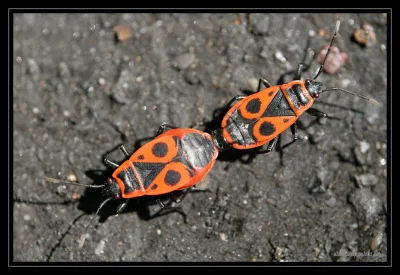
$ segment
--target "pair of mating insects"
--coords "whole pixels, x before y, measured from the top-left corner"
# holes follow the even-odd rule
[[[335,31],[324,59],[313,79],[301,80],[301,74],[305,69],[305,65],[300,63],[295,73],[294,80],[288,83],[280,85],[273,85],[264,78],[260,78],[257,92],[249,96],[238,96],[232,99],[229,104],[230,108],[222,120],[221,128],[214,130],[209,134],[195,129],[173,127],[165,123],[161,125],[154,139],[144,145],[132,154],[129,154],[123,145],[119,147],[127,159],[122,164],[118,164],[108,159],[104,160],[106,164],[115,169],[111,177],[102,185],[89,185],[46,177],[44,179],[54,183],[79,185],[91,188],[101,188],[103,194],[106,198],[98,208],[94,218],[105,204],[112,199],[126,199],[123,203],[118,206],[116,212],[120,214],[127,205],[130,199],[145,195],[154,196],[166,194],[181,190],[187,190],[205,177],[212,168],[220,152],[232,148],[241,150],[259,147],[267,144],[267,148],[261,152],[270,153],[276,144],[279,135],[290,127],[294,139],[284,147],[296,141],[298,136],[297,131],[296,121],[304,112],[317,117],[328,117],[325,113],[311,107],[314,101],[323,92],[337,90],[375,102],[375,100],[337,87],[322,89],[322,83],[315,81],[321,73],[339,29],[340,21],[337,21]],[[165,205],[157,199],[163,210]],[[261,85],[265,85],[266,89],[261,89]]]

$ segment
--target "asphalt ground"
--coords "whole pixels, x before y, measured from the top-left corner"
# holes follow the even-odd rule
[[[12,173],[10,189],[10,260],[15,264],[40,262],[129,263],[148,265],[185,262],[195,264],[295,262],[338,262],[387,263],[390,258],[390,202],[388,198],[388,109],[388,23],[389,15],[383,13],[257,13],[134,13],[14,13],[12,21],[12,156]],[[292,137],[290,130],[283,133],[276,150],[267,155],[256,154],[256,150],[229,150],[221,153],[209,175],[198,184],[211,192],[192,192],[177,206],[181,210],[158,216],[159,206],[152,196],[133,199],[125,211],[115,217],[117,202],[107,204],[84,230],[103,199],[98,189],[44,182],[44,176],[90,184],[103,184],[113,171],[103,163],[104,156],[119,162],[124,159],[118,145],[123,144],[131,153],[152,138],[161,123],[209,131],[219,126],[227,103],[234,97],[256,90],[259,78],[263,77],[275,84],[291,81],[298,64],[306,57],[312,64],[303,77],[313,77],[319,66],[315,58],[332,38],[336,20],[342,21],[335,45],[343,54],[332,54],[330,73],[323,72],[318,78],[326,87],[338,87],[373,98],[381,105],[338,91],[326,92],[312,105],[332,117],[319,119],[304,113],[299,119],[299,137],[296,143],[279,151]],[[365,23],[373,27],[370,45],[362,46],[353,37],[354,31]],[[168,204],[169,197],[161,197]]]

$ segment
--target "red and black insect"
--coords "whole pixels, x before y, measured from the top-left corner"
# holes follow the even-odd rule
[[[56,183],[67,184],[71,184],[93,188],[102,188],[102,195],[107,198],[101,203],[96,212],[95,217],[101,208],[109,201],[113,199],[126,199],[123,203],[118,206],[117,213],[120,213],[127,205],[130,199],[142,196],[154,196],[166,194],[191,187],[197,183],[205,176],[206,176],[213,166],[219,153],[218,149],[213,142],[213,138],[207,133],[195,129],[183,128],[177,128],[164,123],[160,127],[155,138],[141,147],[131,155],[130,155],[122,144],[120,148],[127,159],[122,164],[118,164],[106,158],[104,162],[111,167],[115,169],[111,177],[107,179],[106,183],[102,185],[90,185],[67,181],[46,177],[45,180]],[[156,199],[162,209],[166,206],[158,199]],[[185,192],[180,200],[188,193]],[[172,129],[165,131],[166,128]]]
[[[267,148],[262,153],[270,153],[276,144],[278,136],[290,127],[293,135],[293,141],[283,147],[285,147],[295,142],[298,137],[296,121],[305,111],[312,116],[321,117],[327,117],[327,114],[312,107],[315,98],[319,97],[321,93],[328,91],[337,90],[350,94],[375,102],[373,99],[336,87],[322,89],[322,83],[315,80],[321,74],[326,60],[339,29],[340,21],[337,21],[334,34],[322,64],[313,79],[308,78],[303,81],[300,76],[305,69],[306,64],[300,63],[296,71],[293,81],[282,85],[273,85],[264,78],[260,78],[257,92],[249,96],[238,96],[232,99],[229,104],[230,108],[222,120],[221,129],[215,131],[215,133],[219,132],[219,137],[224,137],[219,141],[222,149],[227,149],[231,147],[238,149],[249,149],[262,146],[268,142]],[[261,90],[261,83],[267,88]]]

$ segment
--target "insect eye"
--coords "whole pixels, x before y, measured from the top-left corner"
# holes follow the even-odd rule
[[[107,178],[107,181],[105,181],[109,184],[113,183],[112,182],[112,179],[111,178]]]
[[[311,81],[310,78],[306,78],[308,79],[305,79],[305,82],[307,85],[310,84]]]
[[[114,197],[114,199],[120,199],[120,195],[119,194],[115,194]]]
[[[315,94],[314,98],[319,98],[319,94]]]

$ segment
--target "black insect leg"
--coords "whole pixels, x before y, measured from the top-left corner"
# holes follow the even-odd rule
[[[176,192],[181,192],[179,196],[175,196],[176,191],[170,195],[169,196],[169,200],[167,204],[164,204],[160,199],[156,199],[156,201],[159,205],[161,209],[155,214],[154,213],[153,217],[156,217],[168,214],[173,212],[177,212],[181,214],[184,218],[184,222],[187,223],[187,216],[184,212],[180,206],[172,206],[172,203],[180,204],[186,197],[190,191],[200,192],[198,191],[207,192],[212,192],[208,189],[201,189],[194,187],[189,187],[189,188],[178,191]]]
[[[126,208],[130,201],[130,199],[127,199],[125,202],[117,206],[117,211],[116,209],[117,214],[119,214]]]
[[[236,104],[236,102],[241,100],[247,97],[242,95],[237,95],[239,96],[236,96],[231,100],[229,102],[226,106],[228,107],[226,108],[229,108],[233,106],[235,102]]]
[[[291,131],[293,136],[293,140],[290,142],[280,147],[281,141],[280,139],[281,135],[278,136],[269,142],[267,148],[264,150],[256,152],[256,154],[269,154],[274,148],[278,143],[277,152],[278,151],[279,151],[281,163],[281,165],[285,165],[283,163],[283,149],[293,144],[298,139],[297,124],[295,123],[291,125]],[[278,142],[278,140],[279,141],[279,145]]]
[[[282,150],[287,147],[294,143],[298,138],[297,125],[295,122],[291,127],[291,131],[293,136],[293,140],[285,145],[280,147],[280,150]],[[263,153],[267,154],[271,152],[273,150],[277,143],[280,136],[277,136],[277,137],[270,141],[266,149],[261,151],[258,151],[257,154],[261,154]]]
[[[159,205],[161,209],[161,210],[166,208],[165,204],[159,199],[155,199],[156,201]]]
[[[112,168],[115,169],[119,167],[119,164],[116,163],[106,158],[104,158],[104,160],[105,164],[106,164]]]
[[[120,149],[123,153],[126,158],[127,158],[131,155],[129,153],[124,146],[125,145],[121,145],[120,148]]]
[[[107,158],[104,158],[104,163],[113,169],[115,169],[119,167],[120,165],[116,163],[117,162],[111,160]],[[119,147],[120,149],[123,153],[126,158],[127,158],[131,155],[129,153],[124,146],[125,145],[122,145]]]
[[[301,78],[302,72],[303,72],[307,71],[310,67],[312,61],[312,57],[308,63],[306,63],[306,60],[309,52],[313,53],[314,52],[310,51],[310,47],[311,37],[309,36],[307,40],[307,44],[305,50],[304,56],[302,61],[299,65],[296,71],[294,76],[294,80],[301,80]]]
[[[311,115],[319,118],[327,117],[329,116],[325,113],[314,108],[309,108],[306,112]]]
[[[192,186],[190,187],[179,191],[177,191],[182,193],[179,196],[175,196],[175,193],[177,192],[171,193],[170,198],[174,203],[181,203],[186,197],[189,193],[194,192],[213,192],[208,188],[198,188],[194,186]],[[174,199],[172,198],[173,196],[174,198]]]
[[[255,93],[259,92],[261,89],[261,84],[265,84],[263,85],[267,88],[272,86],[272,84],[267,80],[263,78],[260,78],[257,90],[258,91],[253,93]],[[247,97],[242,95],[237,95],[239,96],[235,96],[232,100],[228,101],[230,102],[226,105],[228,109],[229,108],[233,106],[236,102],[241,100]]]
[[[144,138],[136,141],[134,147],[136,148],[140,148],[143,144],[143,142],[147,140],[151,140],[165,132],[168,129],[175,129],[180,127],[173,126],[168,124],[164,122],[159,127],[155,135],[150,137]]]
[[[105,164],[106,164],[112,168],[115,169],[119,167],[119,164],[115,163],[117,162],[112,161],[107,158],[104,158],[104,160]],[[127,159],[130,155],[129,153],[124,146],[125,145],[122,145],[119,147],[122,152]]]
[[[170,199],[175,203],[181,203],[186,197],[189,192],[187,191],[190,189],[184,189],[186,190],[182,190],[181,194],[177,197],[173,195],[175,194],[173,192],[170,196]],[[173,196],[174,198],[174,199],[172,198]]]
[[[261,89],[261,84],[264,84],[265,87],[268,88],[272,86],[273,86],[269,81],[261,77],[259,81],[257,92],[259,92]]]
[[[180,206],[174,207],[171,206],[171,204],[175,201],[171,200],[166,204],[163,203],[160,199],[156,199],[156,201],[159,205],[161,209],[153,215],[150,217],[153,218],[162,216],[175,212],[177,212],[183,216],[184,222],[185,223],[187,223],[187,217],[186,213],[182,210]],[[179,201],[180,202],[183,200]]]
[[[299,64],[294,76],[294,80],[300,80],[301,78],[302,72],[307,70],[308,69],[308,65],[301,63]]]
[[[167,128],[170,129],[174,129],[178,128],[178,127],[171,125],[168,124],[164,122],[164,123],[161,124],[155,136],[156,137],[160,135],[165,132]]]
[[[175,203],[181,203],[186,197],[191,190],[195,190],[195,188],[194,187],[190,187],[185,189],[176,191],[172,193],[170,193],[169,197],[170,201],[168,204],[169,206],[172,202]],[[165,209],[167,207],[160,201],[162,200],[157,199],[158,204],[159,202],[160,207]],[[177,192],[181,193],[178,195],[176,195]]]
[[[287,147],[291,145],[295,142],[296,142],[298,138],[297,123],[295,123],[291,125],[291,131],[293,136],[293,140],[290,142],[284,145],[280,148],[282,150]]]
[[[272,144],[271,147],[271,151],[273,147],[274,147],[278,140],[278,142],[277,146],[278,149],[276,150],[279,152],[280,158],[280,163],[283,167],[284,166],[283,157],[283,149],[291,145],[297,141],[298,137],[297,127],[297,123],[295,123],[291,125],[291,130],[293,138],[293,140],[286,144],[282,146],[281,145],[281,138],[280,140],[281,135],[280,135],[275,138],[276,141],[275,141],[272,147]],[[267,146],[270,147],[270,144]],[[268,151],[268,148],[267,149]]]
[[[191,186],[189,191],[198,192],[208,192],[212,193],[211,189],[207,188],[199,188],[195,186]]]
[[[278,140],[278,137],[275,138],[269,142],[266,149],[264,150],[258,151],[257,154],[269,154],[273,149],[275,147]]]

